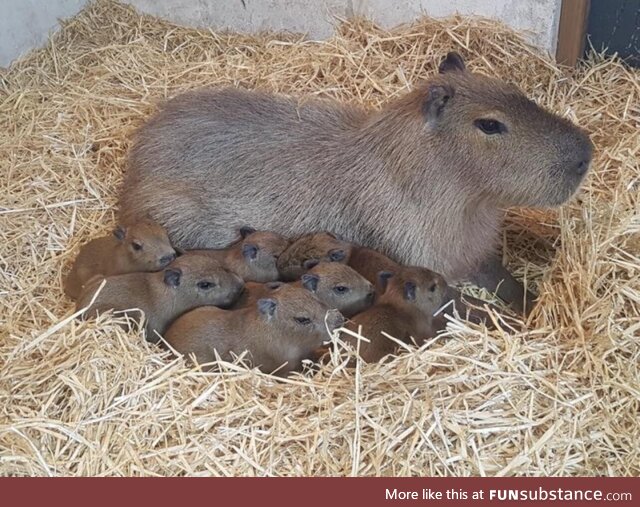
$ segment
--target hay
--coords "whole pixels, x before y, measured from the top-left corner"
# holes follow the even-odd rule
[[[31,53],[2,73],[0,85],[0,165],[2,169],[1,235],[0,474],[7,475],[585,475],[638,475],[640,471],[640,243],[639,182],[640,72],[596,55],[575,71],[561,70],[527,46],[517,34],[494,22],[456,18],[443,21],[424,19],[389,32],[363,21],[342,23],[335,39],[315,43],[294,35],[245,36],[182,28],[139,14],[119,4],[105,1],[92,5],[66,24],[45,48]],[[227,365],[222,373],[200,373],[144,343],[136,332],[126,333],[108,317],[87,324],[70,319],[73,305],[62,296],[61,279],[81,243],[112,226],[115,200],[130,134],[152,111],[156,100],[204,85],[235,85],[287,93],[321,95],[376,106],[432,73],[439,58],[450,49],[462,51],[472,69],[515,81],[539,102],[587,127],[597,146],[595,168],[579,197],[559,211],[512,211],[505,232],[505,257],[518,275],[539,286],[541,303],[523,328],[501,324],[495,332],[453,321],[447,334],[392,361],[348,370],[336,355],[316,376],[297,376],[281,382],[238,365]]]

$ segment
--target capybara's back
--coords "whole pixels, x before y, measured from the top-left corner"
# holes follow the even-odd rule
[[[235,240],[237,229],[247,224],[259,229],[261,224],[270,224],[276,232],[305,231],[323,215],[325,223],[332,223],[338,201],[327,201],[319,198],[331,172],[338,175],[343,163],[330,160],[337,141],[353,134],[366,115],[355,108],[340,108],[330,101],[315,100],[302,102],[272,95],[235,89],[192,91],[173,99],[140,130],[131,153],[120,203],[121,217],[125,222],[149,214],[167,226],[175,244],[183,248],[221,248]],[[300,208],[294,219],[288,209]],[[322,161],[323,171],[317,171],[318,161]],[[291,194],[292,187],[297,189],[296,196]],[[314,208],[311,214],[304,208]],[[284,213],[273,213],[280,208]],[[342,183],[332,180],[331,185]]]

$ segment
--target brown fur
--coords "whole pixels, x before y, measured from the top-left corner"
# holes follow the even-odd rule
[[[220,262],[228,269],[236,273],[247,282],[258,282],[262,283],[279,280],[279,273],[277,267],[277,262],[279,257],[289,245],[289,241],[281,235],[272,232],[258,231],[249,234],[225,249],[204,249],[194,250],[190,252],[211,256]]]
[[[348,318],[362,311],[371,306],[375,292],[372,284],[348,266],[337,262],[321,262],[302,275],[301,279],[289,285],[307,289],[320,301],[332,309],[336,309]],[[247,283],[244,291],[234,308],[243,308],[254,305],[258,299],[268,297],[275,288],[282,283],[261,284]]]
[[[304,235],[292,242],[289,246],[282,254],[278,260],[278,268],[281,278],[286,281],[290,281],[297,280],[312,267],[318,263],[323,262],[340,262],[346,264],[351,254],[352,245],[335,237],[333,234],[326,232],[312,233]]]
[[[382,271],[394,272],[400,269],[400,265],[381,253],[372,249],[349,243],[336,238],[333,234],[326,232],[306,234],[294,241],[290,245],[280,257],[278,264],[281,276],[285,280],[298,279],[317,262],[332,262],[332,256],[338,254],[339,262],[346,264],[363,276],[376,286],[378,273]]]
[[[235,229],[245,223],[292,237],[312,231],[331,230],[350,242],[372,248],[403,264],[427,266],[453,281],[472,275],[497,246],[504,208],[559,206],[571,197],[584,179],[593,151],[588,135],[567,120],[546,111],[524,96],[514,85],[467,71],[459,56],[451,53],[442,64],[440,73],[378,111],[367,111],[331,101],[306,98],[301,101],[271,94],[233,89],[193,91],[172,99],[140,129],[131,153],[120,203],[121,218],[131,220],[147,213],[167,226],[171,237],[180,247],[219,247],[232,241]],[[487,120],[502,122],[500,133],[487,134]]]
[[[265,283],[251,282],[246,282],[243,290],[239,298],[234,304],[232,309],[236,310],[249,307],[255,305],[259,299],[269,297],[269,294],[274,290],[282,286],[284,282],[269,282]]]
[[[312,352],[330,339],[327,329],[334,330],[343,325],[344,319],[340,313],[321,303],[308,290],[284,284],[271,292],[268,299],[261,299],[250,307],[231,311],[208,307],[199,308],[178,318],[166,334],[166,341],[180,354],[193,354],[199,364],[214,362],[217,354],[224,360],[228,361],[248,350],[250,363],[267,373],[277,371],[278,375],[284,376],[291,371],[300,369],[302,360],[311,356]],[[310,324],[297,323],[296,318],[310,319]]]
[[[161,270],[175,259],[176,253],[171,244],[164,228],[155,222],[148,220],[143,220],[126,227],[118,226],[111,235],[94,239],[82,247],[74,262],[70,272],[65,280],[64,289],[66,294],[73,299],[77,299],[85,283],[94,276],[99,275],[108,276],[136,272],[149,272]]]
[[[400,270],[400,265],[381,253],[369,248],[354,245],[352,249],[348,264],[352,268],[363,276],[373,284],[377,284],[378,280],[378,272],[385,271],[394,272]]]
[[[397,344],[383,335],[382,331],[403,342],[409,343],[412,338],[419,342],[434,335],[438,330],[432,315],[444,304],[447,293],[447,282],[439,275],[424,268],[412,267],[405,267],[391,276],[386,283],[385,291],[371,308],[355,316],[347,327],[357,332],[360,327],[362,336],[366,337],[370,342],[361,341],[359,353],[362,359],[367,362],[375,362],[396,350]],[[357,348],[357,338],[344,334],[343,339]],[[412,300],[407,294],[407,284],[413,284],[415,296]]]
[[[238,276],[221,266],[219,262],[206,256],[187,254],[178,258],[162,272],[146,273],[132,273],[107,277],[106,283],[93,305],[83,314],[83,318],[91,317],[109,310],[123,311],[134,309],[138,310],[123,312],[138,322],[140,318],[140,309],[144,312],[146,319],[146,339],[153,342],[160,341],[154,331],[162,335],[170,323],[180,315],[199,306],[212,305],[227,307],[233,304],[242,290],[243,282]],[[77,302],[77,310],[88,306],[96,291],[102,282],[103,277],[98,276],[91,279],[86,285]],[[203,283],[214,284],[210,287],[201,287]]]

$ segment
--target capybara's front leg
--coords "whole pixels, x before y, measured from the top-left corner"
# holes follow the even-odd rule
[[[513,276],[502,264],[501,259],[497,256],[491,256],[480,264],[476,272],[471,275],[470,280],[477,285],[495,293],[500,298],[507,303],[516,311],[526,316],[535,307],[536,295],[529,291],[517,280]]]

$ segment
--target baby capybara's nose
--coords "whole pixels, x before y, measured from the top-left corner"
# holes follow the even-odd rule
[[[160,263],[162,267],[166,266],[176,259],[176,253],[174,252],[170,254],[168,254],[160,258]]]
[[[326,321],[330,331],[332,332],[337,329],[343,326],[346,320],[342,314],[337,310],[330,310],[327,315]]]

